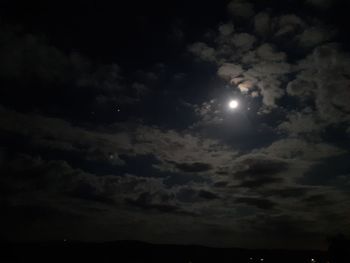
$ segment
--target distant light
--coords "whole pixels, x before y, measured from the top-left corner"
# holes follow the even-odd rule
[[[262,259],[261,257],[260,261],[264,261],[263,257]]]
[[[237,100],[231,100],[229,103],[229,108],[233,109],[237,108],[239,104]]]
[[[311,257],[311,262],[316,262],[316,260],[312,258]]]

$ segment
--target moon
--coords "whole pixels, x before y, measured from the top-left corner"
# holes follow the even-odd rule
[[[230,109],[236,109],[237,108],[239,104],[237,100],[232,100],[228,103],[230,104],[228,105]]]

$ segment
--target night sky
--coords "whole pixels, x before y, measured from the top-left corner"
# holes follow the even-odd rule
[[[161,1],[67,1],[20,1],[2,0],[0,7],[0,239],[15,241],[79,240],[84,241],[137,240],[156,243],[195,244],[224,247],[269,248],[326,248],[327,237],[341,233],[350,235],[350,32],[348,27],[350,4],[346,1],[318,0],[303,0]]]

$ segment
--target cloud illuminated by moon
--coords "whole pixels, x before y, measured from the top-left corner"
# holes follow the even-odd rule
[[[237,100],[231,100],[229,103],[229,108],[232,109],[236,109],[237,108],[239,104]]]

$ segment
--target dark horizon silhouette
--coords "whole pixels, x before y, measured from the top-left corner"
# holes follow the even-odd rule
[[[326,251],[304,250],[275,250],[231,248],[217,248],[194,245],[153,244],[139,241],[126,241],[104,242],[98,243],[63,240],[61,241],[23,243],[9,243],[1,245],[5,248],[5,259],[10,260],[7,262],[26,262],[30,261],[41,262],[63,262],[83,262],[111,262],[115,261],[130,262],[161,262],[186,263],[190,262],[194,263],[199,262],[258,262],[304,262],[317,262],[324,263],[328,261],[330,257]]]

